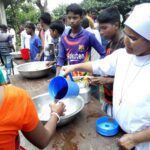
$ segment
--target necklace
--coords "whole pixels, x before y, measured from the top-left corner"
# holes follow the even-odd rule
[[[127,81],[127,77],[129,77],[129,71],[131,68],[130,69],[131,64],[133,61],[133,57],[132,57],[128,65],[126,74],[122,84],[121,94],[119,103],[119,107],[121,105],[124,97],[128,91],[129,87],[133,84],[137,77],[138,76],[145,65],[149,64],[150,57],[149,56],[147,60],[147,57],[146,59],[142,65],[140,67],[133,77],[129,80],[131,81],[128,81],[128,84],[125,84],[125,81]]]

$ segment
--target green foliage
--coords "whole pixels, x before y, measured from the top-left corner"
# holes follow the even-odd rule
[[[67,5],[60,5],[52,11],[52,15],[54,20],[56,20],[64,16],[65,14],[66,9]]]
[[[6,13],[7,23],[7,24],[12,26],[15,30],[17,34],[18,32],[21,24],[24,24],[25,21],[29,20],[36,24],[37,22],[38,24],[38,19],[40,15],[40,13],[39,9],[36,9],[34,5],[31,3],[27,3],[23,2],[26,0],[12,0],[7,3]],[[17,46],[21,45],[20,44],[20,37],[17,35]]]
[[[100,10],[101,8],[105,8],[116,5],[117,6],[118,6],[120,12],[124,17],[126,13],[129,12],[134,5],[137,4],[144,2],[150,2],[150,0],[83,0],[82,4],[81,2],[82,7],[86,9],[86,10],[90,8],[94,8]]]
[[[26,20],[30,20],[34,23],[37,23],[38,22],[38,18],[40,14],[39,10],[37,9],[30,3],[26,4],[28,3],[23,3],[23,0],[22,0],[17,3],[10,3],[6,9],[6,13],[7,23],[11,25],[16,29],[19,29],[19,26],[25,22]]]
[[[131,10],[132,6],[138,3],[138,1],[136,0],[110,0],[112,1],[108,0],[104,0],[106,1],[102,0],[97,0],[102,2],[103,1],[102,5],[102,7],[103,7],[118,6],[119,12],[120,10],[120,13],[124,15]]]
[[[81,2],[82,9],[83,7],[86,11],[87,10],[91,8],[95,8],[95,9],[101,6],[102,3],[100,1],[96,0],[83,0],[82,4]]]

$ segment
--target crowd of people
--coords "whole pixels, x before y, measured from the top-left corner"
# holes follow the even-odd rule
[[[30,52],[30,61],[56,61],[56,75],[59,75],[62,70],[66,75],[71,71],[73,76],[94,76],[89,78],[89,82],[91,85],[102,86],[104,87],[104,96],[102,100],[103,105],[102,110],[113,117],[119,124],[122,129],[126,133],[119,141],[119,145],[121,148],[129,150],[133,148],[137,150],[150,150],[150,117],[148,112],[150,103],[150,93],[148,89],[150,88],[150,27],[150,3],[144,3],[136,6],[127,18],[124,24],[124,30],[121,25],[121,16],[118,8],[114,6],[101,10],[99,14],[93,10],[90,15],[79,5],[74,3],[67,6],[65,18],[61,20],[52,21],[51,15],[48,13],[42,13],[38,20],[39,24],[36,26],[30,21],[26,21],[23,29],[20,34],[21,42],[21,48],[28,48]],[[4,148],[7,144],[8,149],[13,147],[14,149],[19,146],[19,143],[16,144],[19,129],[21,130],[27,139],[36,146],[42,148],[46,146],[55,130],[59,116],[63,115],[65,107],[61,102],[59,105],[54,104],[51,106],[52,112],[52,116],[44,127],[38,119],[36,110],[30,97],[25,91],[17,87],[5,85],[4,79],[2,74],[0,71],[0,111],[7,112],[8,119],[2,118],[3,114],[0,115],[2,121],[1,125],[3,130],[0,130],[0,148]],[[9,83],[9,76],[11,73],[12,63],[11,52],[16,50],[15,32],[11,30],[4,25],[0,25],[0,52],[1,62],[5,65],[7,74],[6,82]],[[18,115],[17,114],[14,124],[14,114],[8,111],[13,107]],[[20,107],[19,100],[22,96],[22,107]],[[10,127],[12,130],[12,137],[8,131]],[[11,103],[11,98],[15,99],[13,103]],[[22,119],[21,124],[20,123],[20,118]],[[8,124],[8,128],[4,127]],[[7,140],[9,136],[11,140]],[[18,91],[15,93],[12,91]]]

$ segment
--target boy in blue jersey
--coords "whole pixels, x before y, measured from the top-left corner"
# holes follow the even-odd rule
[[[26,26],[26,31],[28,35],[31,35],[30,44],[30,60],[33,61],[40,61],[42,58],[42,44],[40,39],[35,33],[35,25],[32,23],[27,23]]]
[[[91,47],[93,47],[101,56],[102,59],[105,55],[105,51],[96,38],[95,35],[87,31],[81,27],[82,16],[83,14],[83,10],[79,5],[74,3],[74,4],[69,5],[66,10],[68,24],[72,27],[71,28],[68,32],[64,32],[64,33],[61,38],[60,44],[60,48],[57,61],[57,70],[56,75],[58,75],[62,66],[66,64],[64,63],[71,64],[76,64],[90,61],[91,59]],[[75,72],[77,73],[73,73],[73,75],[77,76],[80,75],[84,75],[80,72]]]

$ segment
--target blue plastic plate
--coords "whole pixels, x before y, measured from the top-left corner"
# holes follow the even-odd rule
[[[98,118],[96,121],[96,131],[100,134],[104,136],[112,136],[116,135],[119,131],[119,126],[117,122],[113,119],[107,116],[105,116]]]

